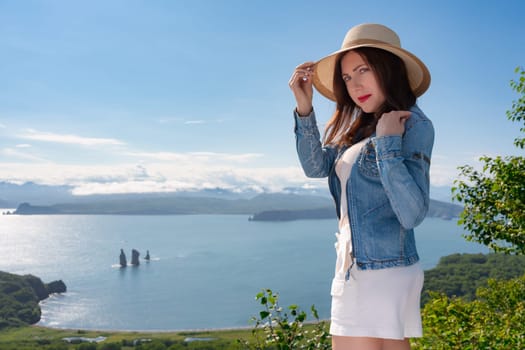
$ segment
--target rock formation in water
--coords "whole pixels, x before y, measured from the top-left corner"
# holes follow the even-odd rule
[[[123,250],[124,249],[121,249],[120,258],[120,266],[122,267],[126,267],[127,265],[127,261],[126,256]]]
[[[55,280],[57,281],[53,281],[45,285],[49,294],[58,293],[65,293],[67,290],[67,288],[65,284],[62,280]]]
[[[149,251],[148,249],[146,255],[144,259],[149,261],[150,260],[150,256]]]
[[[131,265],[138,266],[140,264],[139,259],[140,254],[137,250],[133,249],[132,248],[132,252]]]

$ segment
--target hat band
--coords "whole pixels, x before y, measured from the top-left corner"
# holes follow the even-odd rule
[[[386,45],[391,47],[400,48],[400,46],[388,42],[372,39],[356,39],[358,40],[354,40],[347,43],[343,43],[343,45],[341,49],[345,49],[350,48],[357,46],[368,45],[372,44],[373,45]]]

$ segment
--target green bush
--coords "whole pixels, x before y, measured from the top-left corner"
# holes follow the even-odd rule
[[[46,347],[43,349],[50,350],[68,350],[68,349],[67,345],[63,344],[55,344]]]
[[[468,301],[474,300],[476,296],[476,290],[480,287],[486,286],[489,278],[501,280],[506,280],[520,276],[525,275],[525,256],[513,255],[509,255],[498,253],[486,254],[454,254],[447,256],[441,258],[438,264],[435,268],[425,271],[425,280],[422,295],[422,305],[425,305],[430,299],[429,291],[440,292],[445,294],[449,297],[462,297]]]
[[[525,255],[525,157],[520,156],[498,156],[494,157],[484,156],[478,159],[483,165],[480,171],[469,164],[459,167],[461,177],[453,182],[458,186],[452,188],[453,199],[465,204],[458,223],[463,226],[468,233],[465,238],[488,246],[491,250],[504,253]],[[522,134],[514,139],[514,145],[522,151],[525,147],[525,70],[521,67],[517,67],[515,71],[519,76],[518,80],[511,81],[511,88],[518,93],[519,98],[512,103],[512,108],[507,111],[507,119],[521,124],[519,130]]]
[[[138,347],[135,348],[138,350],[166,350],[167,348],[167,346],[162,342],[158,340],[155,340],[154,342],[148,343],[143,344]]]
[[[487,287],[482,287],[477,290],[476,299],[470,302],[460,298],[451,298],[441,293],[431,293],[431,299],[425,306],[423,310],[423,317],[424,337],[412,340],[415,349],[503,349],[525,349],[525,275],[508,281],[501,281],[490,279]]]
[[[11,294],[21,289],[22,288],[21,285],[18,284],[13,282],[7,281],[2,281],[2,283],[0,283],[0,293]]]
[[[39,321],[41,316],[41,312],[39,308],[37,307],[27,307],[17,311],[17,318],[26,323],[31,324],[35,323]]]
[[[288,350],[291,349],[331,349],[331,339],[327,331],[328,326],[326,322],[320,321],[317,311],[313,305],[311,307],[311,313],[315,320],[314,327],[310,330],[306,330],[304,326],[307,316],[306,312],[302,311],[297,305],[291,305],[287,307],[287,312],[279,305],[278,300],[279,296],[270,289],[267,289],[257,294],[256,299],[263,306],[263,310],[259,312],[259,316],[251,318],[255,324],[252,331],[255,341],[252,343],[243,339],[239,339],[238,342],[243,345],[245,349],[253,349],[257,350],[270,349]]]
[[[104,343],[98,345],[97,350],[121,350],[121,344],[117,343]]]

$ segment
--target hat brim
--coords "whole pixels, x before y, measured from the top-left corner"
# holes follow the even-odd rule
[[[336,61],[338,54],[362,47],[371,47],[385,50],[390,52],[399,57],[404,61],[407,71],[410,86],[415,96],[419,98],[428,88],[431,80],[429,70],[421,60],[411,53],[401,48],[383,43],[374,43],[369,42],[358,44],[343,48],[323,58],[316,62],[314,67],[313,84],[322,95],[331,100],[336,101],[333,89],[333,78]]]

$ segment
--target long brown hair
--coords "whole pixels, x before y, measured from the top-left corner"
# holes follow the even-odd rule
[[[378,121],[382,114],[395,110],[407,110],[416,103],[416,97],[410,87],[405,64],[399,57],[387,51],[381,49],[365,47],[354,49],[367,63],[376,77],[385,97],[385,101],[376,113],[365,113],[358,108],[348,93],[345,83],[342,78],[341,61],[346,52],[340,53],[337,58],[334,71],[333,88],[336,99],[336,110],[326,125],[324,139],[324,143],[340,147],[354,144],[369,136],[374,132]]]

